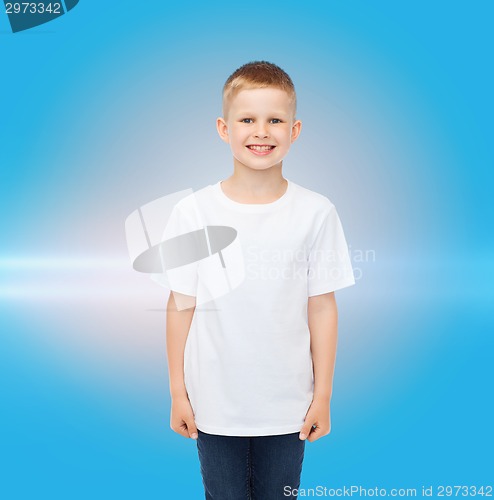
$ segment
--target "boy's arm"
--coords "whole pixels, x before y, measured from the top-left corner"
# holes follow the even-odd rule
[[[195,310],[195,298],[175,292],[171,292],[167,305],[166,334],[166,339],[169,375],[171,399],[170,427],[177,433],[187,438],[198,439],[198,432],[195,424],[194,413],[186,389],[184,379],[184,352],[186,342]],[[175,298],[180,302],[180,311],[177,307]]]
[[[184,354],[185,346],[193,316],[195,311],[195,301],[193,297],[189,297],[175,292],[171,292],[167,304],[166,331],[166,346],[168,362],[170,393],[172,398],[187,397],[187,394],[184,379]],[[177,294],[181,305],[186,299],[191,306],[186,309],[177,310],[174,294]]]
[[[331,398],[337,346],[337,336],[338,314],[336,301],[334,292],[313,296],[308,298],[308,322],[311,340],[311,348],[314,376],[314,399],[323,400],[329,402]]]
[[[300,434],[300,439],[307,439],[312,442],[329,433],[331,429],[330,414],[330,402],[332,393],[333,377],[336,357],[338,312],[334,292],[308,297],[308,322],[310,333],[310,340],[314,377],[314,391],[313,400],[305,418]]]

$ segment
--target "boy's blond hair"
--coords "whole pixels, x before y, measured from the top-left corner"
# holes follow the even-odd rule
[[[228,120],[227,115],[230,103],[235,96],[242,90],[264,88],[268,87],[280,89],[286,91],[293,107],[293,118],[295,121],[296,107],[296,94],[294,85],[289,75],[283,70],[275,64],[265,61],[254,61],[243,65],[234,71],[229,77],[223,87],[223,106],[222,108],[224,120]]]

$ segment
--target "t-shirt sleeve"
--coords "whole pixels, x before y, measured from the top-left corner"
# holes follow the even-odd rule
[[[308,297],[331,292],[355,284],[354,276],[347,244],[340,219],[334,205],[333,204],[319,229],[313,244],[310,250],[308,260]]]
[[[198,267],[198,260],[192,259],[196,246],[197,236],[197,232],[200,228],[194,218],[181,209],[179,205],[175,205],[166,224],[162,239],[160,250],[160,255],[163,272],[150,274],[151,279],[169,290],[187,295],[196,297],[198,277],[197,271]]]

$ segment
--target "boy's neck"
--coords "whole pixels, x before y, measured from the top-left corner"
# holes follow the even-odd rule
[[[233,175],[221,182],[221,187],[226,195],[235,201],[242,203],[270,203],[277,200],[285,193],[288,186],[288,182],[282,175],[281,165],[264,170],[242,169],[235,166]]]

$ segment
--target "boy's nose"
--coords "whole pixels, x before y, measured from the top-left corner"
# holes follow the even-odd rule
[[[268,134],[267,130],[265,126],[261,126],[256,130],[255,137],[267,137],[268,135]]]

